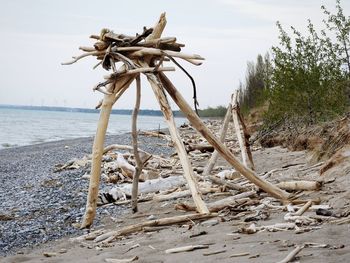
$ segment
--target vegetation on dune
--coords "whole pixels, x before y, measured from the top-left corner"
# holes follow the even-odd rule
[[[226,113],[227,109],[227,107],[222,106],[218,106],[214,108],[213,107],[209,107],[205,109],[199,109],[198,112],[199,116],[202,117],[224,117]]]
[[[248,63],[245,84],[240,85],[242,93],[240,98],[242,109],[246,112],[253,108],[265,104],[269,105],[265,117],[265,123],[273,123],[295,119],[301,120],[306,124],[311,124],[329,119],[345,112],[348,108],[349,103],[350,77],[350,17],[345,16],[339,0],[336,0],[336,13],[331,13],[325,6],[321,7],[327,18],[323,21],[326,28],[317,33],[310,19],[308,23],[306,36],[292,26],[290,35],[277,21],[280,44],[272,48],[272,58],[270,59],[268,54],[263,58],[260,54],[255,62]]]

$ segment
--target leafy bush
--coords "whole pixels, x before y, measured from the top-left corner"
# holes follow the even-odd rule
[[[292,34],[290,35],[283,29],[280,23],[277,23],[279,33],[280,45],[272,47],[273,63],[273,67],[271,79],[271,84],[268,90],[268,94],[269,108],[266,116],[268,121],[278,121],[284,118],[291,119],[297,117],[304,118],[309,124],[319,121],[326,120],[344,112],[346,108],[348,101],[346,94],[347,79],[349,78],[350,67],[348,52],[349,42],[349,38],[343,39],[349,37],[350,25],[350,18],[345,18],[342,11],[339,0],[337,2],[337,15],[332,14],[323,7],[324,12],[328,15],[328,20],[324,21],[329,33],[335,32],[336,37],[336,41],[332,41],[327,35],[326,30],[322,30],[319,35],[309,19],[307,35],[303,36],[297,29],[291,26]],[[344,68],[344,63],[349,66],[348,69]]]

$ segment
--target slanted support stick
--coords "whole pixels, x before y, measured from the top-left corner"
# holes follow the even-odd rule
[[[219,139],[223,144],[227,133],[228,128],[230,119],[232,115],[232,106],[230,102],[229,104],[223,121],[223,125],[220,132],[220,137]],[[217,150],[215,150],[212,155],[208,163],[203,172],[203,176],[208,176],[211,172],[219,156],[219,154]]]
[[[160,72],[159,76],[164,88],[169,94],[180,109],[185,115],[190,122],[193,127],[199,131],[202,135],[221,155],[223,157],[239,172],[244,176],[250,181],[272,196],[279,199],[283,200],[287,200],[290,195],[276,186],[261,178],[257,176],[257,174],[239,162],[224,144],[219,141],[213,134],[204,124],[202,121],[196,114],[178,91],[164,73]]]
[[[158,101],[162,112],[168,125],[169,131],[173,141],[181,163],[184,172],[184,176],[186,179],[193,198],[195,204],[199,213],[203,214],[210,213],[206,205],[202,199],[200,191],[198,185],[194,176],[192,167],[182,140],[181,139],[175,124],[174,117],[168,101],[166,97],[163,89],[161,84],[158,79],[154,74],[146,74],[149,81],[156,97]]]

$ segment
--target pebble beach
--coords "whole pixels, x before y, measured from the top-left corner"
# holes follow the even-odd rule
[[[93,137],[58,141],[0,150],[0,256],[18,253],[21,249],[25,249],[70,235],[77,235],[85,232],[75,227],[74,223],[80,222],[84,212],[88,186],[88,181],[80,178],[87,172],[81,169],[63,171],[55,174],[55,165],[65,163],[75,158],[81,158],[91,152]],[[158,147],[162,139],[139,136],[139,147],[150,153],[167,155],[172,152],[172,148]],[[116,217],[124,212],[123,206],[110,206],[103,208],[97,213],[96,226],[102,225],[101,218],[106,214]],[[114,144],[130,145],[131,139],[129,134],[107,136],[105,145]]]

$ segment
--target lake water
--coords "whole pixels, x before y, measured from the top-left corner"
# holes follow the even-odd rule
[[[93,113],[70,112],[29,110],[0,108],[0,149],[11,147],[28,145],[51,141],[56,141],[60,140],[91,136],[95,135],[99,114]],[[107,134],[111,134],[115,135],[125,133],[131,131],[131,116],[125,115],[120,115],[112,114],[110,120]],[[163,117],[153,116],[138,116],[138,121],[137,126],[138,130],[154,130],[167,127]],[[186,122],[186,118],[175,118],[177,125],[180,125]]]

